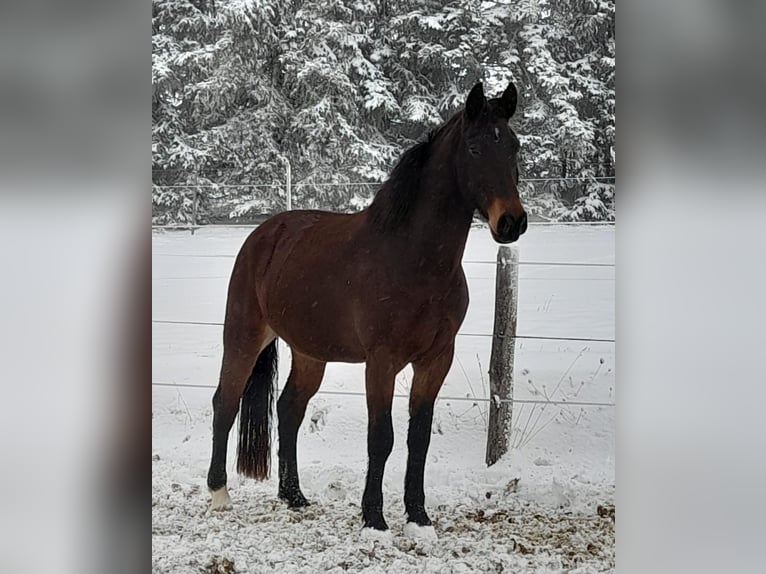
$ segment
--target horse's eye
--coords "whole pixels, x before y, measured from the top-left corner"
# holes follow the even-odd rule
[[[473,156],[477,156],[480,155],[479,149],[475,146],[473,145],[469,145],[468,149],[469,153]]]
[[[498,127],[495,127],[494,130],[494,134],[495,138],[494,140],[495,142],[499,142],[500,138],[500,131]]]

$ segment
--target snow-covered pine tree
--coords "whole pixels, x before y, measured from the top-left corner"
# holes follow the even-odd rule
[[[523,191],[529,210],[564,219],[613,219],[613,182],[597,179],[614,175],[614,2],[610,0],[469,0],[445,2],[430,0],[330,0],[153,0],[152,135],[154,221],[188,221],[192,209],[187,186],[197,181],[204,186],[200,218],[238,216],[282,209],[283,187],[249,187],[283,183],[285,156],[293,166],[296,206],[348,209],[365,205],[374,186],[320,186],[315,184],[381,181],[404,149],[458,109],[474,81],[484,79],[490,92],[499,90],[512,78],[520,89],[520,112],[512,122],[522,141],[522,176],[529,178],[588,177],[583,181],[534,182]]]
[[[271,183],[282,177],[282,168],[276,156],[279,150],[277,138],[284,115],[285,104],[278,89],[273,86],[269,65],[277,56],[273,47],[277,43],[284,2],[276,0],[256,3],[245,0],[153,0],[152,131],[154,221],[189,221],[191,209],[189,186],[195,182],[203,186],[198,214],[203,221],[215,196],[232,197],[231,188],[215,187],[233,183],[240,185]],[[248,191],[233,195],[232,207],[254,195],[252,188],[240,188]],[[264,189],[258,188],[257,198],[274,199]]]
[[[390,117],[398,112],[398,103],[390,90],[391,82],[381,72],[379,64],[387,51],[378,49],[383,33],[374,3],[343,0],[324,1],[310,0],[302,3],[283,36],[280,63],[283,73],[283,93],[289,103],[291,112],[286,124],[286,140],[283,147],[291,160],[296,183],[295,195],[298,205],[342,209],[348,209],[350,198],[361,193],[370,193],[368,186],[332,185],[315,186],[314,184],[343,184],[381,181],[397,152],[383,133]]]

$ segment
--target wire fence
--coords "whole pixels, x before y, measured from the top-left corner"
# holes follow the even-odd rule
[[[153,184],[153,187],[167,189],[188,189],[194,187],[200,189],[243,188],[275,188],[279,189],[284,188],[285,184],[281,183],[249,184],[251,183],[213,183],[209,184],[191,183],[186,183],[182,184]],[[551,182],[579,182],[583,181],[600,182],[615,182],[617,177],[611,176],[584,176],[582,177],[547,177],[519,178],[518,183]],[[314,188],[351,186],[378,187],[382,186],[383,182],[297,182],[292,184],[292,188],[307,187]]]
[[[615,277],[547,277],[525,276],[519,278],[525,281],[592,281],[615,282]],[[160,276],[152,277],[152,281],[160,282],[161,281],[178,281],[201,280],[228,280],[230,276],[224,275],[208,276]],[[492,277],[480,276],[466,275],[466,279],[492,279]]]
[[[253,229],[260,221],[255,221],[251,223],[233,223],[225,222],[201,223],[197,224],[187,223],[152,224],[152,229],[161,230],[173,230],[186,231],[210,228],[220,228],[224,227],[229,228]],[[610,220],[602,221],[536,221],[527,223],[530,226],[614,226],[616,221]]]
[[[468,396],[441,396],[437,399],[447,404],[453,401],[458,402],[469,402],[474,406],[491,403],[514,403],[522,406],[530,404],[533,408],[550,406],[563,407],[598,408],[615,408],[615,402],[578,400],[576,396],[557,400],[547,396],[543,399],[529,399],[513,398],[505,399]],[[508,337],[514,340],[551,341],[566,342],[615,344],[615,338],[536,335],[531,334],[518,334]],[[519,266],[539,267],[588,268],[615,269],[615,263],[579,261],[546,261],[531,260],[518,262]],[[218,321],[206,321],[153,318],[151,324],[162,325],[223,327],[223,323]],[[229,254],[159,253],[154,253],[152,257],[209,258],[233,259],[236,255]],[[213,390],[216,386],[181,382],[153,381],[152,387],[202,389]],[[320,390],[317,395],[335,396],[364,397],[365,392]],[[227,279],[227,275],[226,276],[175,277],[157,278],[157,280],[174,280]],[[457,336],[471,338],[490,338],[498,336],[491,333],[459,332]],[[497,265],[497,261],[485,260],[464,260],[463,264]],[[575,280],[601,280],[614,281],[614,278],[584,278],[575,277],[560,279]],[[394,393],[394,399],[409,398],[405,393]],[[249,225],[228,225],[225,227],[253,227]],[[534,411],[526,413],[529,418],[533,415]],[[480,415],[486,417],[485,411]]]
[[[308,180],[293,182],[288,174],[285,181],[268,183],[241,181],[231,181],[232,174],[211,172],[202,181],[197,173],[179,172],[175,177],[187,180],[181,183],[177,181],[164,183],[152,181],[152,220],[156,229],[195,229],[203,225],[242,223],[257,223],[265,217],[292,208],[319,209],[343,212],[357,211],[370,203],[382,182],[361,181],[333,182]],[[575,202],[576,198],[588,196],[593,190],[613,190],[605,195],[613,195],[615,176],[581,176],[559,177],[540,176],[519,179],[519,188],[530,213],[547,222],[557,222],[562,219],[613,221],[613,215],[605,205],[588,215],[572,217],[563,204]],[[158,177],[166,177],[169,172],[155,172]],[[561,200],[554,206],[551,202],[553,196]]]
[[[608,268],[614,268],[616,264],[612,263],[584,262],[559,262],[529,261],[519,261],[519,266],[540,266],[563,267],[585,267]],[[153,253],[152,257],[175,257],[198,258],[235,258],[236,254],[220,254],[166,253]],[[486,260],[463,260],[462,264],[482,264],[497,265],[496,261]]]
[[[437,401],[449,402],[456,401],[460,402],[483,403],[493,403],[497,404],[506,403],[563,406],[614,407],[616,403],[606,402],[556,400],[515,399],[486,398],[482,397],[438,396]],[[217,387],[213,385],[205,385],[186,383],[164,382],[152,382],[152,386],[158,387],[177,388],[208,389],[216,389]],[[362,392],[348,391],[341,391],[323,390],[316,391],[316,395],[335,396],[366,397],[366,393]],[[409,395],[401,393],[394,393],[393,397],[399,399],[410,399]],[[277,390],[277,395],[281,390],[281,386]]]
[[[514,335],[507,337],[513,339],[542,340],[557,341],[587,342],[610,343],[615,343],[615,339],[601,338],[572,337],[525,335]],[[204,326],[214,326],[221,327],[225,324],[221,322],[195,321],[167,320],[163,319],[152,319],[152,324],[179,325]],[[496,335],[485,333],[470,333],[458,332],[457,336],[462,337],[482,337],[489,338],[496,337],[503,338],[503,335]]]

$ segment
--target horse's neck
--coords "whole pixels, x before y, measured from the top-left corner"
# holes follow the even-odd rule
[[[424,257],[434,264],[434,268],[450,272],[460,266],[473,216],[473,210],[460,193],[452,155],[440,160],[436,157],[446,157],[436,153],[425,166],[413,211],[407,222],[407,231],[409,236],[408,249],[418,258]]]

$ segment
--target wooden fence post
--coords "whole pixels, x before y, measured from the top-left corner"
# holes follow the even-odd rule
[[[500,246],[498,250],[496,277],[495,315],[489,375],[491,400],[489,404],[489,420],[485,463],[490,466],[497,462],[508,450],[512,419],[513,372],[518,300],[518,248],[514,246]]]
[[[292,210],[292,188],[291,165],[289,159],[285,158],[284,159],[286,166],[286,210],[288,211]]]
[[[197,214],[198,192],[198,176],[199,175],[195,174],[194,179],[193,193],[192,204],[192,218],[191,235],[194,235],[197,222]]]

